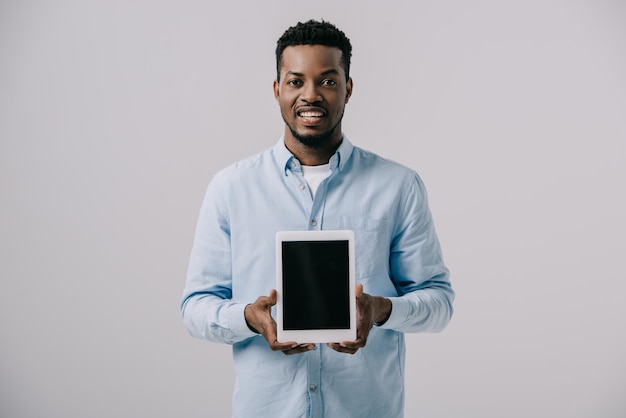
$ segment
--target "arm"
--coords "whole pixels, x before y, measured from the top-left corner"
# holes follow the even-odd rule
[[[438,332],[444,329],[451,318],[453,311],[454,292],[449,281],[449,272],[444,264],[441,249],[429,208],[426,190],[420,178],[415,174],[406,188],[405,201],[398,218],[397,229],[391,244],[389,264],[391,277],[399,296],[390,298],[393,307],[388,320],[380,327],[405,332]]]
[[[356,341],[328,345],[336,351],[353,354],[360,348],[364,347],[371,328],[375,326],[402,332],[437,332],[443,330],[451,318],[454,294],[449,281],[449,273],[443,262],[441,251],[428,206],[426,191],[419,177],[415,174],[404,188],[405,192],[402,206],[397,214],[396,226],[390,247],[389,268],[391,279],[399,296],[386,298],[365,294],[360,284],[356,290],[358,318]]]
[[[316,347],[311,344],[297,344],[293,342],[279,343],[276,338],[276,324],[271,315],[271,307],[276,304],[276,290],[271,290],[269,296],[260,296],[252,304],[245,301],[234,301],[232,293],[232,252],[228,204],[228,196],[221,178],[218,174],[210,184],[204,199],[200,213],[190,260],[186,285],[181,306],[183,323],[192,336],[211,341],[232,344],[260,334],[267,340],[271,349],[289,354],[304,352]]]
[[[181,304],[183,323],[192,336],[210,341],[231,344],[244,340],[255,335],[245,323],[244,315],[245,303],[240,303],[232,300],[232,278],[230,229],[227,193],[219,173],[211,182],[208,188],[200,211],[189,264],[186,284]]]

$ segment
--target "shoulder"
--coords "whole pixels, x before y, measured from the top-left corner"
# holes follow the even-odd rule
[[[357,170],[363,170],[374,175],[381,175],[405,183],[421,183],[418,173],[413,169],[395,161],[381,156],[371,151],[355,146],[351,158],[353,162],[354,166]]]
[[[356,181],[364,187],[376,187],[380,195],[393,200],[397,199],[398,203],[402,206],[406,206],[416,202],[427,202],[427,189],[419,174],[413,169],[393,160],[381,156],[373,152],[358,147],[354,147],[351,159],[352,174],[360,179]]]
[[[252,155],[230,164],[220,169],[213,177],[212,182],[228,183],[240,181],[250,176],[257,176],[264,170],[277,167],[273,157],[273,148],[267,148],[256,154]]]

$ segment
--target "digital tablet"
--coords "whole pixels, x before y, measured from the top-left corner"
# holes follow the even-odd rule
[[[320,343],[350,341],[356,340],[355,258],[354,233],[350,230],[327,230],[322,231],[280,231],[276,235],[277,293],[277,336],[279,342],[295,341],[299,343]]]

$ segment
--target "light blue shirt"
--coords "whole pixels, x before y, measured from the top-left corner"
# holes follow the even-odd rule
[[[331,174],[323,180],[313,198],[303,177],[301,163],[286,149],[282,137],[275,146],[217,172],[209,185],[200,212],[182,302],[183,323],[193,337],[232,345],[236,377],[233,398],[233,416],[246,418],[349,417],[403,417],[405,349],[404,332],[438,332],[450,321],[454,296],[433,224],[423,183],[415,172],[401,165],[354,146],[345,137],[330,161]],[[278,230],[315,230],[352,229],[355,234],[357,283],[363,283],[365,293],[389,298],[392,303],[392,314],[384,324],[371,329],[366,346],[353,355],[339,353],[319,343],[316,350],[290,356],[271,350],[264,338],[248,329],[244,316],[244,307],[276,287],[275,235]]]

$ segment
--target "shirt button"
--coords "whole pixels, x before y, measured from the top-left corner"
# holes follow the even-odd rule
[[[314,391],[316,389],[316,385],[312,384],[310,384],[309,389],[310,391]]]
[[[304,184],[300,183],[297,185],[297,186],[299,190],[303,190],[305,188]]]
[[[311,223],[312,226],[316,226],[317,225],[317,221],[316,220],[312,220]]]

